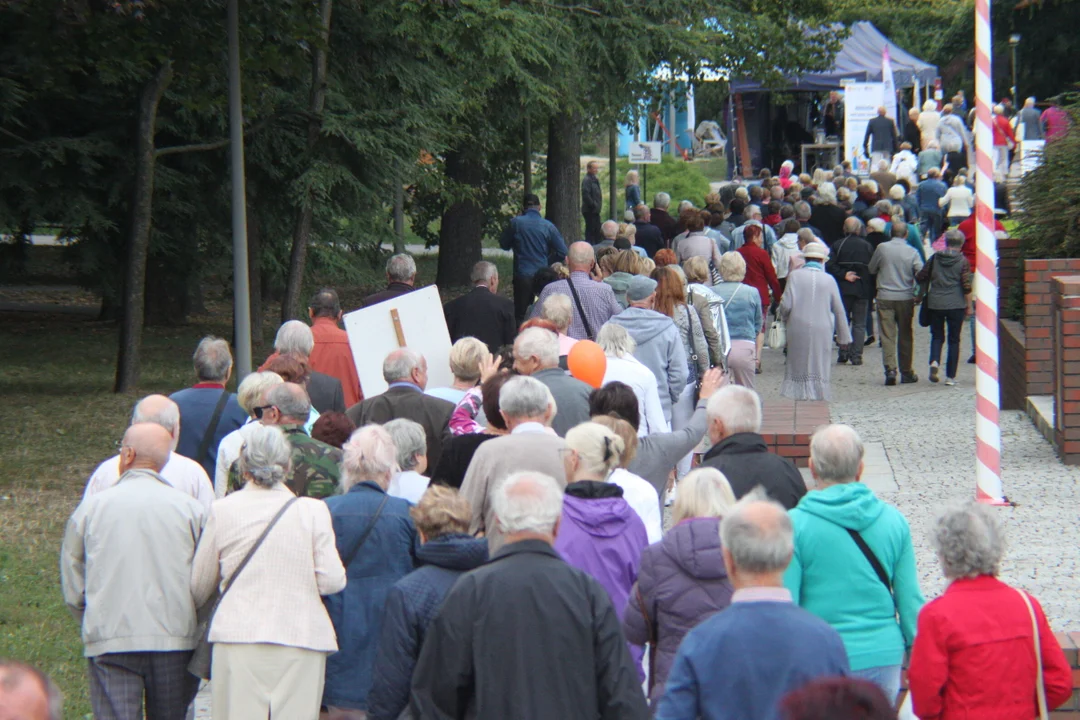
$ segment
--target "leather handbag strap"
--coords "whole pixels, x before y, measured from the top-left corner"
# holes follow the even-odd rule
[[[570,276],[567,280],[568,285],[586,331],[587,339],[593,339],[594,334],[585,313],[583,306],[576,288]]]
[[[223,388],[215,407],[206,430],[199,444],[197,454],[195,460],[201,464],[209,449],[209,446],[215,434],[222,414],[229,398],[229,392]]]
[[[1035,612],[1027,593],[1017,588],[1014,588],[1023,600],[1027,608],[1032,624],[1035,652],[1037,664],[1037,675],[1036,679],[1039,720],[1048,720],[1049,716],[1043,674],[1043,666],[1041,654],[1041,640],[1039,628]]]
[[[343,566],[347,569],[372,532],[389,498],[388,494],[384,493],[384,496],[371,522],[354,547],[343,561]]]

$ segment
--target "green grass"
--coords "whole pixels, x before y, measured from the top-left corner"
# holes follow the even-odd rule
[[[190,356],[199,338],[207,334],[231,336],[231,300],[218,282],[216,291],[207,290],[207,314],[191,318],[188,326],[145,329],[140,390],[124,396],[111,393],[117,350],[116,326],[79,317],[51,315],[0,314],[0,422],[5,440],[0,444],[0,600],[0,655],[31,663],[53,676],[66,697],[64,718],[85,718],[90,712],[79,627],[64,605],[59,585],[58,558],[65,523],[78,502],[88,476],[99,462],[115,453],[114,442],[121,437],[136,399],[152,392],[170,393],[193,382]],[[363,269],[357,284],[338,286],[346,310],[354,309],[361,297],[383,286],[382,268]],[[436,256],[417,257],[418,285],[433,283],[438,265]],[[269,304],[264,335],[270,341],[275,331],[278,306]],[[510,260],[499,259],[500,272],[509,293]],[[335,284],[335,278],[325,273],[310,285]],[[259,364],[270,348],[255,351],[255,362]],[[443,289],[444,299],[461,293],[461,289]],[[34,257],[43,272],[50,269]]]

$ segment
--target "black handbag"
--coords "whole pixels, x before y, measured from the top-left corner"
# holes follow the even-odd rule
[[[934,259],[933,255],[927,265],[927,280],[920,284],[917,300],[920,304],[918,319],[920,327],[929,327],[931,324],[930,308],[928,306],[928,294],[932,276]]]

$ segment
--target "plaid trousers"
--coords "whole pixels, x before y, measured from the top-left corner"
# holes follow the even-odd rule
[[[166,720],[185,720],[188,708],[198,690],[199,680],[186,670],[193,651],[109,653],[88,658],[91,707],[97,720]]]

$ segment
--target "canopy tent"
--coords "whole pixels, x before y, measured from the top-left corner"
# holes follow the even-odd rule
[[[863,82],[880,82],[882,78],[882,55],[884,48],[888,48],[897,89],[912,87],[917,79],[924,88],[938,76],[938,68],[917,58],[890,41],[869,21],[860,21],[850,25],[850,33],[836,57],[832,68],[828,71],[786,78],[786,86],[768,89],[807,91],[826,91],[839,89],[843,80]],[[731,87],[732,93],[749,93],[767,90],[761,83],[751,80],[732,80]]]

